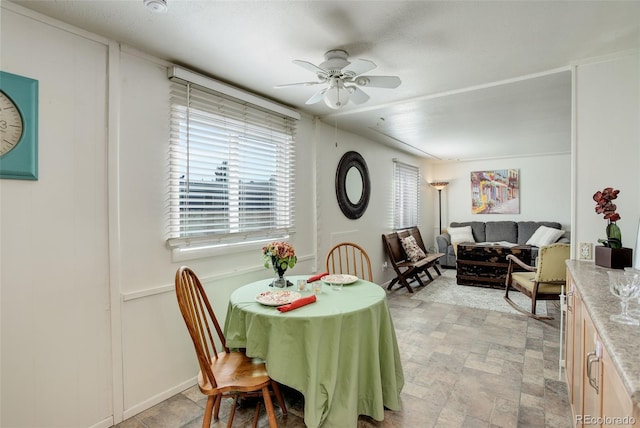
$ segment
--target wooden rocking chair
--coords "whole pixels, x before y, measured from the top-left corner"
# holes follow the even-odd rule
[[[549,320],[554,318],[547,316],[536,315],[536,304],[538,300],[558,300],[566,281],[566,266],[565,262],[570,256],[570,245],[562,242],[539,248],[537,266],[529,266],[513,255],[506,256],[509,263],[505,286],[505,292],[504,299],[515,309],[533,318],[541,320]],[[531,308],[530,312],[520,307],[509,298],[510,287],[519,291],[531,299]],[[521,267],[526,272],[514,272],[514,265]]]

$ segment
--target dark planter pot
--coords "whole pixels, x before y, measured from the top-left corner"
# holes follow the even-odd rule
[[[595,264],[603,267],[615,269],[622,269],[632,266],[632,248],[612,248],[601,246],[595,246]]]

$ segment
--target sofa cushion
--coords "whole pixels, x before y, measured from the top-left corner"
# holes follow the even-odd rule
[[[518,237],[517,244],[522,245],[526,245],[527,242],[540,226],[544,226],[556,229],[562,229],[561,224],[556,222],[544,222],[522,221],[518,223]]]
[[[486,242],[485,235],[485,222],[471,221],[473,222],[452,222],[449,227],[460,227],[471,226],[473,236],[475,242]]]
[[[463,242],[476,242],[473,235],[471,226],[466,226],[462,227],[451,227],[447,230],[451,238],[451,243],[455,244]]]
[[[526,245],[530,245],[540,247],[546,246],[554,243],[564,235],[564,231],[557,229],[544,226],[540,226],[536,231],[526,243]]]
[[[503,241],[515,243],[519,240],[517,234],[518,232],[517,223],[512,221],[497,221],[493,222],[489,221],[486,224],[486,242],[496,242]]]

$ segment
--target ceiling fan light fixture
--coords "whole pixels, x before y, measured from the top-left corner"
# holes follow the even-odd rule
[[[143,0],[143,4],[153,12],[156,13],[164,13],[168,10],[168,6],[166,0]]]
[[[327,106],[331,107],[330,108],[338,110],[345,106],[349,100],[349,89],[345,87],[344,82],[340,79],[336,78],[332,78],[331,81],[330,86],[324,94],[324,100]]]
[[[319,84],[327,84],[326,88],[316,92],[305,104],[313,104],[323,101],[330,109],[339,110],[350,102],[358,106],[366,102],[371,98],[359,87],[386,88],[397,88],[401,82],[399,76],[361,76],[361,74],[366,73],[376,68],[376,64],[370,60],[362,59],[357,59],[352,62],[348,61],[348,52],[342,49],[336,49],[325,52],[325,61],[318,65],[304,60],[294,60],[293,63],[315,74],[318,80],[314,82],[305,82],[277,85],[276,88],[296,86],[307,86]]]

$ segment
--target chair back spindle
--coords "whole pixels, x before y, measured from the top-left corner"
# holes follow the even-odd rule
[[[326,271],[332,274],[350,274],[369,281],[373,281],[373,278],[370,259],[365,250],[357,244],[349,242],[344,242],[336,245],[329,251],[326,257],[325,264]]]

